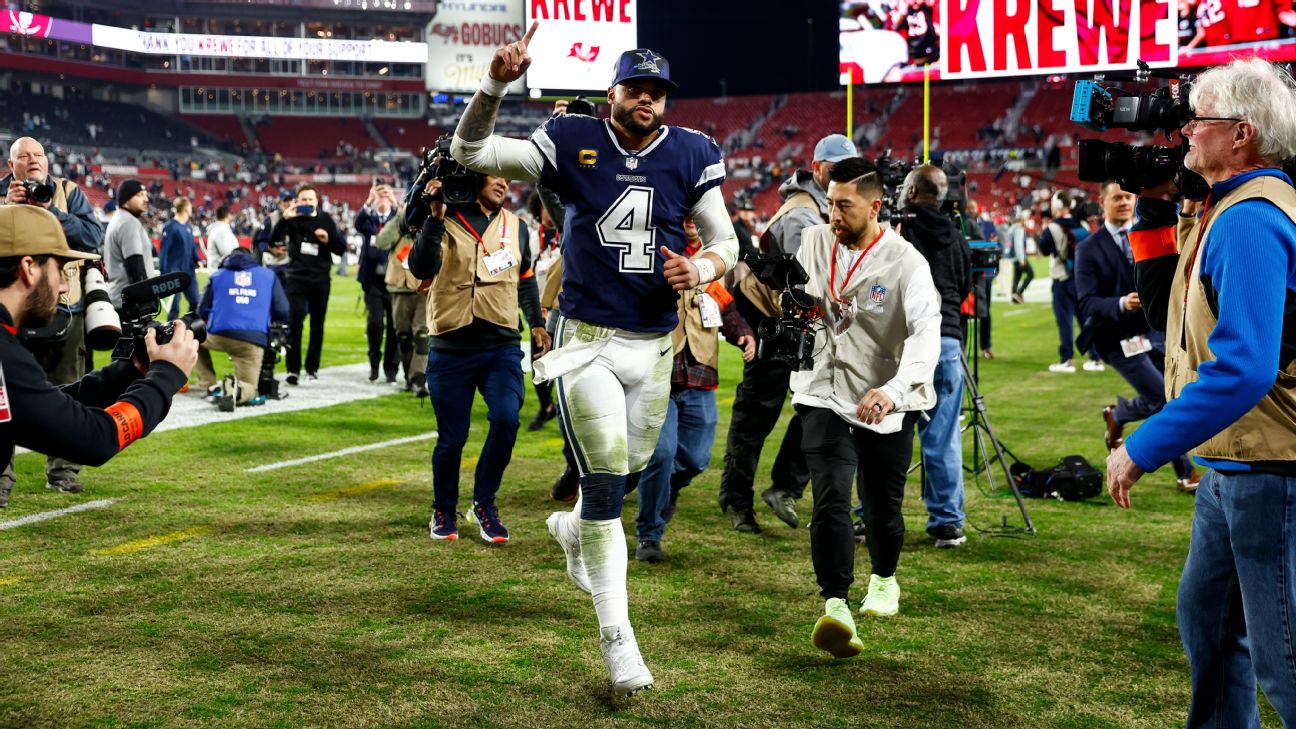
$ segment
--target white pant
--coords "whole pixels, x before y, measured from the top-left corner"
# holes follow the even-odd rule
[[[671,333],[638,333],[561,318],[558,327],[557,346],[583,352],[583,361],[557,378],[558,409],[576,458],[581,475],[596,473],[623,475],[643,470],[654,452],[667,411],[673,356]]]

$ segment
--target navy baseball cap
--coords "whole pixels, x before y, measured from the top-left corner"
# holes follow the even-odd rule
[[[615,86],[629,80],[638,79],[657,79],[670,91],[676,90],[679,86],[670,79],[669,62],[661,55],[649,49],[641,48],[623,52],[616,63],[615,74],[611,86]]]
[[[280,201],[295,199],[295,194],[290,190],[282,189],[279,194],[279,199]]]

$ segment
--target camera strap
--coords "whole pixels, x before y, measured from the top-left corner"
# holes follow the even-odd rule
[[[490,256],[490,253],[487,249],[482,236],[468,222],[461,212],[456,211],[455,215],[462,224],[482,246],[483,253]],[[502,210],[498,215],[501,227],[500,242],[500,249],[504,248],[508,242],[508,233],[506,220]]]
[[[1185,284],[1184,303],[1187,304],[1195,263],[1200,251],[1204,232],[1207,226],[1207,217],[1211,203],[1211,197],[1209,192],[1204,202],[1200,219],[1197,240],[1189,260],[1185,275]]]
[[[871,243],[867,246],[859,257],[846,273],[840,290],[843,295],[839,296],[835,284],[837,265],[837,256],[839,241],[835,238],[831,257],[829,285],[828,289],[830,298],[843,306],[847,303],[844,294],[852,277],[868,254],[881,239],[886,232],[884,228]]]

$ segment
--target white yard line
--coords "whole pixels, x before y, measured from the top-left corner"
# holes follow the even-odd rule
[[[249,473],[256,473],[270,471],[293,466],[301,465],[387,447],[397,445],[433,439],[437,437],[437,433],[434,431],[422,434],[364,445],[351,447],[331,452],[295,459],[268,464],[245,469]]]
[[[16,519],[0,523],[0,530],[7,530],[55,518],[69,514],[94,509],[104,508],[117,502],[117,499],[101,499],[75,505],[61,509],[33,514]]]

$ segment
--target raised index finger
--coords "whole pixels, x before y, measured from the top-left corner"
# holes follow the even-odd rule
[[[535,20],[527,32],[521,40],[522,47],[526,47],[529,43],[537,30],[539,25],[538,20]]]

